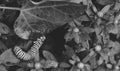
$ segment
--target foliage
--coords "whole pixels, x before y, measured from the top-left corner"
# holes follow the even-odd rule
[[[105,66],[110,63],[115,67],[109,71],[117,71],[116,66],[118,66],[118,71],[119,69],[119,62],[120,55],[119,57],[120,49],[120,4],[119,0],[67,0],[61,0],[57,1],[53,0],[46,0],[39,3],[41,4],[34,4],[32,3],[28,0],[17,0],[17,2],[19,2],[17,7],[11,6],[9,8],[9,2],[10,2],[11,5],[12,0],[8,0],[10,1],[5,2],[2,1],[3,4],[0,3],[0,35],[2,38],[4,34],[6,37],[10,36],[9,33],[13,32],[13,36],[14,35],[21,38],[18,38],[25,41],[29,43],[25,43],[23,42],[21,43],[24,44],[19,46],[27,52],[33,44],[34,41],[28,38],[34,33],[38,33],[46,36],[46,37],[53,32],[58,28],[62,26],[67,25],[65,35],[64,37],[65,41],[63,47],[64,45],[64,49],[65,50],[61,51],[61,56],[57,56],[60,58],[65,58],[60,61],[53,55],[58,55],[56,54],[58,53],[54,54],[54,52],[52,48],[51,48],[47,50],[42,47],[41,46],[40,50],[36,56],[39,59],[35,59],[28,61],[28,62],[17,59],[13,53],[12,48],[11,49],[7,49],[6,45],[2,42],[4,42],[8,40],[0,38],[0,50],[3,50],[3,53],[1,53],[0,58],[0,64],[4,64],[8,66],[14,66],[14,64],[20,67],[23,71],[25,70],[21,68],[28,68],[32,69],[35,68],[35,64],[39,63],[38,64],[38,68],[34,69],[35,71],[38,70],[43,71],[43,69],[46,71],[50,68],[51,71],[79,71],[77,70],[86,71],[103,71],[110,70],[103,66]],[[5,18],[13,21],[11,17],[15,18],[14,23],[12,26],[13,29],[9,28],[11,27],[9,23],[10,22],[4,22]],[[11,13],[13,11],[19,11],[19,15],[15,17],[15,15],[13,16],[5,12],[9,12]],[[98,45],[102,47],[100,51],[96,51],[94,47]],[[84,66],[83,68],[79,68],[78,64],[83,62]],[[118,60],[116,59],[115,55],[118,55]],[[23,65],[19,64],[23,62]],[[56,52],[60,50],[55,50]],[[11,44],[12,42],[8,43]],[[9,63],[10,61],[10,64],[6,64]]]
[[[53,1],[55,2],[51,1],[47,1],[47,2],[41,4],[37,6],[33,5],[31,8],[31,4],[29,2],[24,6],[23,7],[20,11],[21,12],[15,23],[14,29],[15,28],[19,27],[23,29],[26,28],[25,30],[29,29],[33,31],[36,31],[42,33],[42,34],[47,33],[52,30],[53,30],[59,26],[64,25],[63,23],[64,23],[68,22],[72,20],[72,18],[76,18],[81,15],[84,11],[85,8],[86,10],[86,6],[74,4],[75,3],[63,2],[62,1],[58,3],[59,2]],[[74,13],[74,8],[77,11],[75,12]],[[78,8],[82,8],[82,10],[80,9]],[[68,16],[70,15],[71,17]],[[78,12],[80,13],[77,13]]]
[[[4,66],[0,65],[0,71],[7,71],[7,70]]]
[[[9,49],[7,50],[1,54],[0,59],[0,63],[4,63],[8,62],[15,63],[19,62],[19,61],[13,54],[11,50],[12,49]]]
[[[1,22],[0,23],[0,34],[6,34],[10,33],[10,30],[8,26]]]

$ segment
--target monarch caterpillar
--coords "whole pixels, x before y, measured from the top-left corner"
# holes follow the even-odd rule
[[[41,37],[37,39],[34,43],[34,44],[28,52],[24,52],[19,46],[15,46],[14,50],[13,48],[15,55],[16,53],[17,57],[23,60],[30,60],[30,59],[35,57],[37,53],[37,52],[42,45],[44,40],[45,40],[45,37]]]
[[[18,58],[25,60],[30,60],[31,59],[31,55],[23,51],[19,46],[15,46],[14,51]]]
[[[28,52],[28,54],[29,54],[33,57],[35,57],[38,52],[39,49],[42,45],[44,40],[46,39],[44,35],[43,37],[38,38],[37,41],[34,42],[34,44]]]

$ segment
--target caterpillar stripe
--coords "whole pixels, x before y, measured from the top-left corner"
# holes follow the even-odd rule
[[[15,46],[14,51],[18,58],[22,59],[23,60],[30,60],[31,59],[31,55],[23,51],[19,46]]]
[[[35,41],[33,46],[31,48],[27,53],[22,50],[19,46],[15,46],[14,49],[14,51],[18,58],[22,59],[23,60],[30,60],[30,59],[35,57],[38,52],[39,48],[42,46],[43,42],[45,39],[44,35],[43,37],[38,38],[37,41]]]
[[[33,57],[35,57],[39,50],[39,49],[42,45],[44,40],[46,39],[44,35],[43,37],[38,38],[37,41],[34,42],[34,44],[28,52],[28,54],[29,54]]]

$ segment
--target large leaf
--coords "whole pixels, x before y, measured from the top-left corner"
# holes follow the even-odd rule
[[[0,63],[7,63],[5,62],[18,63],[19,62],[19,58],[18,60],[13,54],[11,49],[9,49],[7,50],[0,55]]]
[[[59,1],[47,1],[42,3],[41,3],[38,5],[34,5],[29,2],[21,9],[21,12],[15,23],[15,27],[14,25],[15,28],[19,27],[26,30],[28,29],[32,29],[32,31],[36,31],[41,33],[44,34],[42,33],[47,33],[53,30],[58,27],[63,25],[68,22],[73,20],[73,19],[77,18],[83,14],[86,8],[86,6],[79,4],[72,3],[68,2],[61,1],[57,2]]]

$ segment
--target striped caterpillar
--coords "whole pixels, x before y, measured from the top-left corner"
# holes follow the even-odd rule
[[[30,60],[31,59],[31,55],[23,51],[19,46],[15,46],[13,50],[16,55],[19,59],[26,60]]]
[[[42,45],[44,40],[45,40],[45,36],[43,36],[39,38],[35,41],[34,40],[34,44],[28,52],[24,52],[19,46],[15,46],[13,50],[16,55],[19,59],[25,60],[29,60],[35,57],[37,53],[37,52]]]
[[[38,51],[42,45],[44,40],[45,40],[45,36],[38,38],[37,41],[34,42],[34,44],[28,52],[28,54],[29,54],[33,57],[35,57],[38,52]]]

